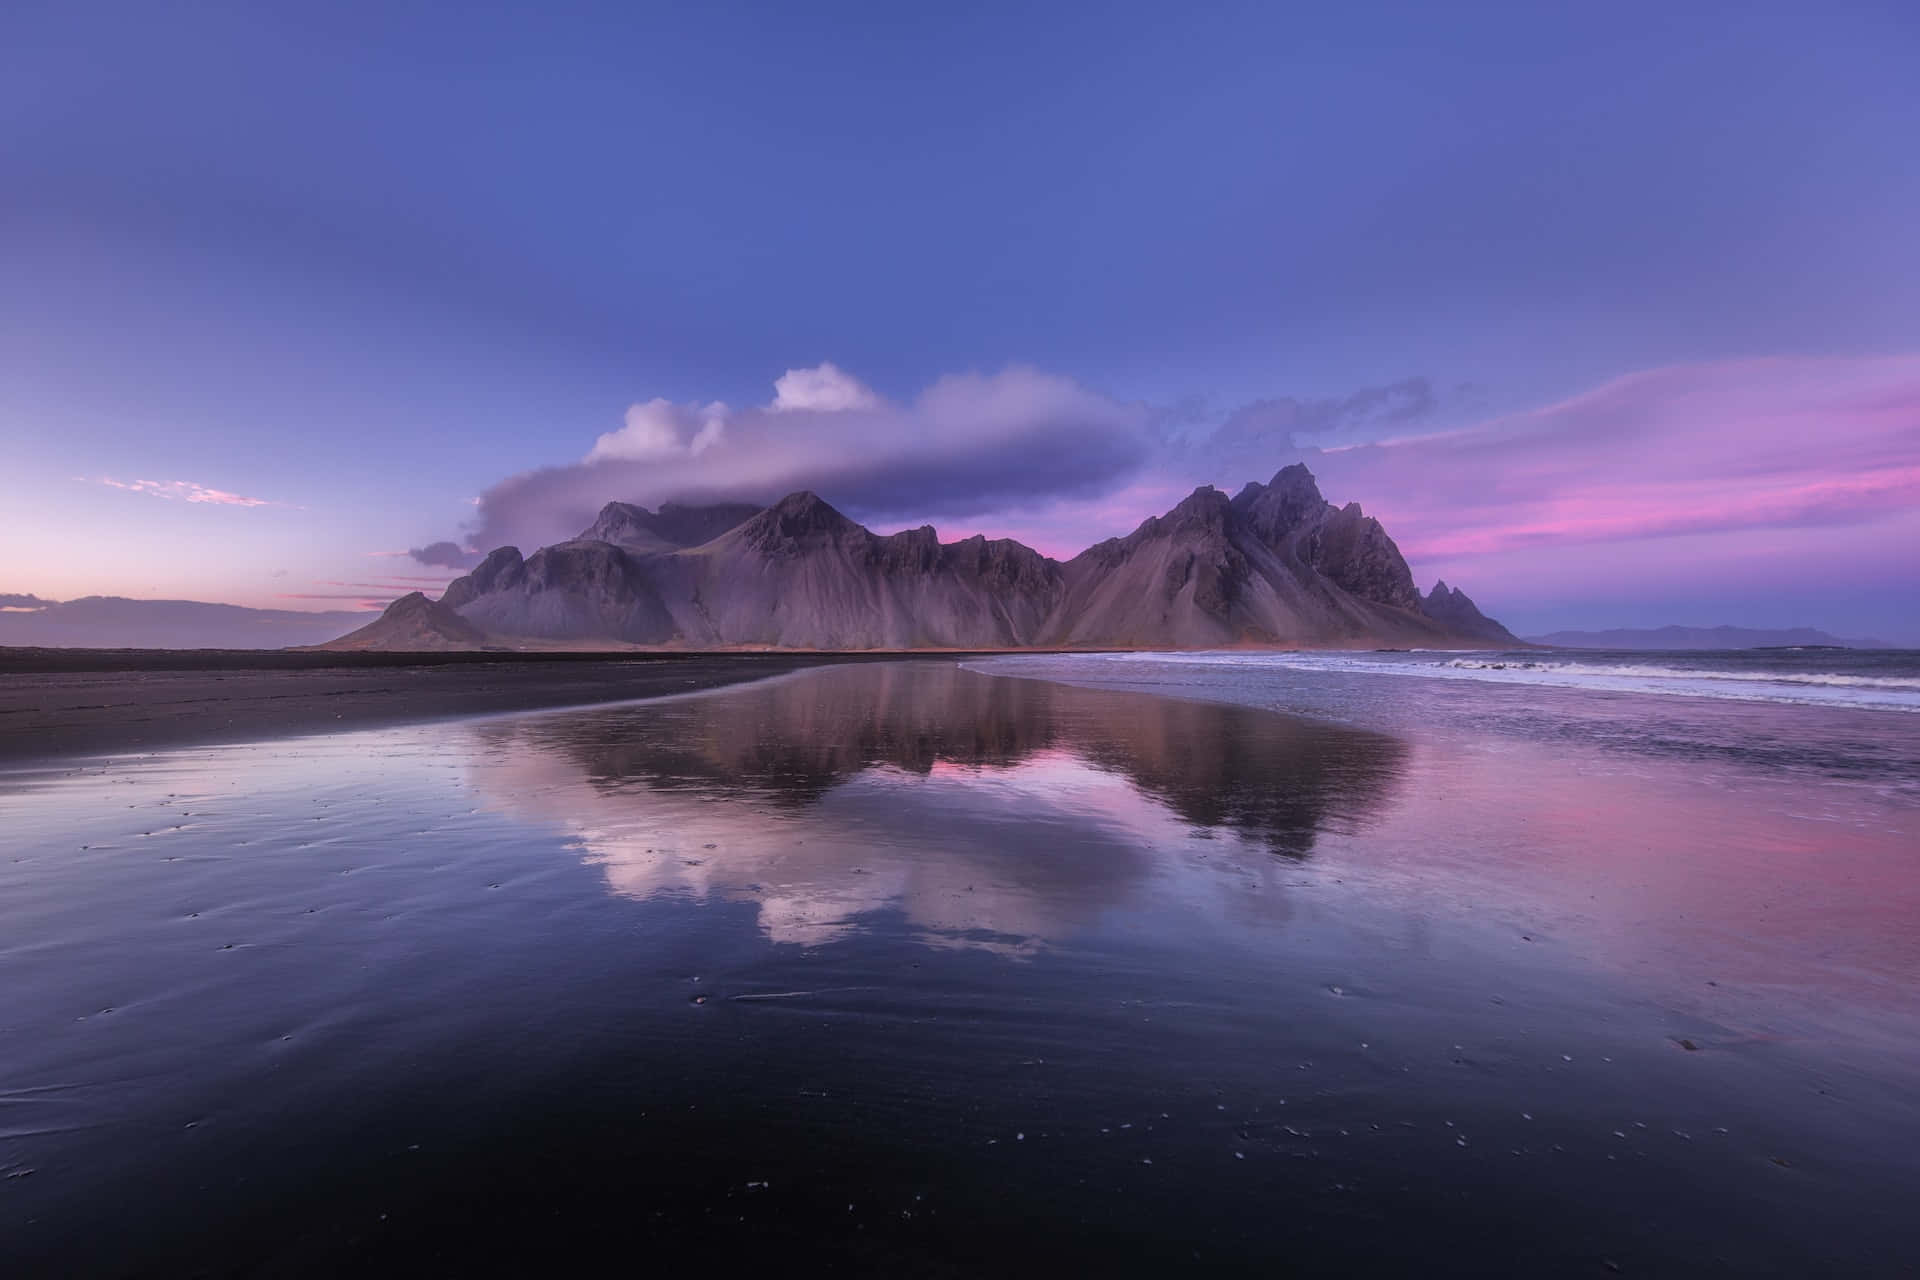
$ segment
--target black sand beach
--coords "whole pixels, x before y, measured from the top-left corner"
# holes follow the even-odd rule
[[[590,704],[698,691],[777,675],[824,663],[886,660],[899,655],[819,655],[790,653],[640,654],[464,652],[417,654],[294,651],[79,650],[0,648],[0,760],[94,752],[145,750],[196,743],[251,740],[447,717]]]

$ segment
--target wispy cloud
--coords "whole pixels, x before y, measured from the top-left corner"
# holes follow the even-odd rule
[[[443,587],[449,580],[449,576],[396,576],[367,581],[314,580],[310,586],[383,591],[388,590],[406,592],[418,589],[422,586]]]
[[[274,598],[284,600],[340,600],[353,601],[368,609],[383,608],[395,598],[393,595],[373,596],[366,593],[278,593]]]
[[[109,477],[96,477],[97,483],[129,492],[141,493],[168,500],[178,500],[193,503],[243,507],[279,506],[290,505],[270,500],[245,496],[191,482],[177,480],[167,481],[143,480],[125,481]]]
[[[1499,418],[1468,429],[1309,454],[1310,464],[1338,480],[1343,491],[1370,494],[1396,517],[1394,528],[1410,553],[1454,556],[1494,552],[1521,546],[1640,540],[1678,534],[1866,522],[1920,500],[1920,358],[1756,359],[1664,368],[1631,375],[1544,408]]]
[[[1330,497],[1359,499],[1387,525],[1418,572],[1481,585],[1496,609],[1508,601],[1581,598],[1688,598],[1735,590],[1779,593],[1791,581],[1873,579],[1896,594],[1920,579],[1920,555],[1910,537],[1914,513],[1920,512],[1920,355],[1866,358],[1757,358],[1665,367],[1631,374],[1546,406],[1457,429],[1304,452]]]

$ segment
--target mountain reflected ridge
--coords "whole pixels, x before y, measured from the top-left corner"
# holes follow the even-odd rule
[[[709,698],[475,724],[474,780],[500,809],[566,826],[615,892],[636,898],[676,893],[756,902],[764,929],[777,940],[816,941],[844,934],[863,913],[901,907],[924,937],[1015,950],[1068,935],[1096,915],[1204,862],[1209,877],[1272,878],[1311,853],[1322,830],[1351,830],[1388,801],[1409,749],[1395,737],[1250,709],[985,676],[942,661],[825,669]]]

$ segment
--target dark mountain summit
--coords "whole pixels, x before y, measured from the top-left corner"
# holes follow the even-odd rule
[[[607,505],[581,537],[522,556],[516,548],[501,547],[447,589],[439,605],[487,634],[511,642],[613,643],[671,647],[932,648],[1468,645],[1514,639],[1458,592],[1441,585],[1423,600],[1392,538],[1356,504],[1336,508],[1321,496],[1310,472],[1298,463],[1232,497],[1205,485],[1168,512],[1061,564],[1013,540],[978,537],[942,544],[931,526],[877,536],[810,492],[792,493],[769,508]],[[418,632],[417,618],[396,631],[396,647]],[[350,637],[363,647],[379,623]]]
[[[700,545],[745,522],[762,510],[750,504],[720,504],[709,506],[688,506],[672,503],[663,504],[657,512],[628,503],[608,502],[592,525],[578,536],[581,541],[601,541],[632,550],[657,551]]]
[[[1461,634],[1501,645],[1518,645],[1524,643],[1501,624],[1485,616],[1463,590],[1451,588],[1442,580],[1437,582],[1433,590],[1422,602],[1422,609],[1429,616]]]
[[[1339,509],[1324,500],[1306,467],[1296,464],[1280,471],[1269,485],[1250,483],[1231,499],[1209,486],[1197,490],[1165,516],[1149,519],[1127,537],[1098,544],[1064,566],[1070,583],[1068,604],[1053,629],[1054,643],[1183,649],[1251,644],[1298,646],[1459,643],[1464,637],[1427,615],[1404,560],[1381,526],[1354,503]]]

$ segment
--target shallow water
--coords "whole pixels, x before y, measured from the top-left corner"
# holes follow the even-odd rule
[[[1636,753],[1620,700],[1591,712],[1498,700],[1480,718],[1352,673],[1293,672],[1308,693],[1277,694],[1240,678],[1231,701],[1298,700],[1318,718],[1228,703],[1168,670],[1138,669],[1182,698],[986,675],[947,662],[823,669],[741,689],[643,704],[49,764],[0,775],[0,1267],[100,1273],[329,1273],[344,1268],[575,1261],[616,1248],[637,1266],[687,1260],[832,1263],[851,1272],[1119,1270],[1902,1273],[1920,1258],[1904,1218],[1919,1168],[1916,814],[1870,721],[1814,735],[1862,747],[1863,764],[1789,766],[1707,749],[1738,738],[1719,722],[1638,699],[1655,742],[1693,744]]]
[[[1920,712],[1920,650],[1840,650],[1815,647],[1708,651],[1497,650],[1463,653],[1435,650],[1317,651],[1224,650],[1169,653],[1133,652],[1013,657],[1009,663],[1055,660],[1069,667],[1124,672],[1130,669],[1173,668],[1204,671],[1216,677],[1261,677],[1284,671],[1456,680],[1490,684],[1847,709]]]

